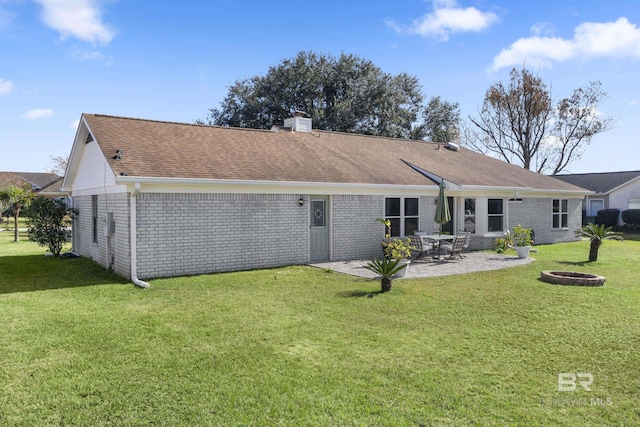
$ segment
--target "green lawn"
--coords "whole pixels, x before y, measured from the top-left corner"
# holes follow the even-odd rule
[[[55,259],[43,256],[44,250],[27,241],[12,243],[9,231],[0,234],[0,426],[67,426],[104,425],[127,426],[304,426],[504,426],[631,426],[640,423],[640,241],[604,242],[598,263],[587,264],[588,241],[539,247],[536,262],[524,267],[469,275],[395,281],[391,293],[377,294],[380,283],[307,267],[301,267],[156,280],[143,291],[83,259]],[[542,269],[566,269],[604,274],[608,280],[603,288],[563,287],[538,281]],[[594,379],[589,391],[559,392],[559,373],[590,373]]]

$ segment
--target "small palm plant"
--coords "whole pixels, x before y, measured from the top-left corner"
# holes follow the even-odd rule
[[[589,223],[575,232],[576,236],[590,239],[590,243],[589,262],[593,262],[597,261],[599,249],[604,240],[623,240],[619,233],[612,231],[612,227],[607,227],[603,224],[598,225],[593,223]]]
[[[391,290],[393,276],[407,266],[403,265],[400,265],[400,259],[394,259],[384,258],[381,260],[377,259],[369,262],[365,267],[366,268],[381,276],[381,292],[387,292]]]

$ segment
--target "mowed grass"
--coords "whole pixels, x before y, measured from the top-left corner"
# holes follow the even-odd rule
[[[597,263],[587,263],[588,241],[540,247],[529,266],[467,275],[395,281],[391,293],[377,294],[380,283],[307,267],[299,267],[155,280],[147,290],[138,289],[85,259],[55,259],[43,256],[44,250],[29,242],[11,243],[11,233],[0,233],[0,425],[5,426],[192,426],[388,426],[562,426],[631,426],[640,423],[640,241],[604,242]],[[602,289],[550,285],[537,280],[542,269],[558,269],[596,273],[608,277]],[[587,392],[578,384],[575,392],[558,392],[558,373],[590,373],[594,380]]]

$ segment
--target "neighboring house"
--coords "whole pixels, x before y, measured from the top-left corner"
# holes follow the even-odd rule
[[[29,184],[34,192],[40,192],[43,188],[51,186],[57,182],[59,186],[62,182],[62,178],[56,174],[50,173],[19,172],[18,172],[0,172],[0,189],[10,185],[21,186]]]
[[[285,120],[285,127],[257,130],[165,122],[88,114],[83,114],[77,131],[62,190],[70,192],[74,207],[80,211],[74,222],[73,250],[142,285],[140,279],[283,266],[325,260],[369,259],[380,256],[385,227],[375,220],[383,217],[391,219],[393,236],[405,236],[417,230],[437,231],[434,215],[439,183],[444,178],[452,211],[451,232],[465,229],[472,232],[471,249],[492,248],[494,239],[518,223],[534,229],[537,244],[574,240],[574,230],[581,226],[581,201],[587,190],[459,147],[396,139],[312,130],[311,119],[296,117]]]
[[[0,190],[12,185],[22,187],[26,185],[30,185],[32,190],[39,195],[64,199],[69,205],[66,192],[61,191],[61,186],[64,178],[52,173],[18,172],[0,172]],[[0,212],[0,214],[9,214],[8,210],[4,212]]]
[[[582,204],[584,222],[594,222],[598,211],[604,209],[619,209],[621,212],[628,209],[640,209],[640,171],[624,171],[620,172],[591,173],[556,175],[555,178],[574,185],[593,191],[594,193],[586,196]],[[618,224],[622,224],[621,218]]]

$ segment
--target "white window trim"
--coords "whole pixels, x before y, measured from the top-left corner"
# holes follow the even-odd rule
[[[597,212],[592,212],[591,207],[591,202],[595,201],[599,201],[602,202],[602,209],[604,209],[604,204],[605,206],[604,199],[601,198],[593,199],[590,198],[588,201],[588,215],[586,216],[596,216],[597,214]]]
[[[412,196],[385,196],[385,200],[383,210],[383,218],[387,219],[391,218],[396,219],[397,217],[400,221],[400,236],[392,236],[396,238],[401,238],[406,237],[405,226],[405,219],[410,218],[416,218],[419,225],[420,219],[420,198]],[[386,216],[386,199],[400,199],[400,216]],[[418,214],[416,215],[405,216],[405,199],[416,199],[418,204]]]
[[[640,198],[629,198],[628,201],[628,209],[640,209]],[[632,205],[637,205],[637,207],[632,207]]]
[[[569,216],[569,199],[563,198],[553,198],[551,205],[551,213],[552,217],[551,226],[552,230],[557,230],[559,231],[564,230],[568,230]],[[554,215],[559,215],[559,227],[553,227],[553,219]],[[559,212],[553,212],[553,203],[556,199],[559,201]],[[567,226],[565,227],[562,226],[562,216],[563,214],[567,215]],[[562,201],[566,201],[567,209],[566,211],[562,212]]]
[[[476,236],[479,230],[478,229],[479,226],[478,221],[478,198],[474,197],[463,197],[462,204],[463,215],[462,220],[462,229],[466,232],[466,218],[473,217],[475,225],[475,231],[471,233]],[[475,209],[473,214],[467,214],[466,209],[466,200],[468,199],[474,200],[474,205],[475,203],[474,209]]]
[[[486,220],[485,225],[484,223],[485,236],[502,236],[506,232],[508,223],[507,220],[508,203],[506,202],[504,198],[498,197],[487,197],[485,202],[486,211],[484,216]],[[489,216],[502,216],[502,231],[488,231],[489,223]],[[489,199],[494,200],[502,200],[502,214],[489,214],[488,209]]]
[[[469,196],[465,198],[476,198],[476,231],[475,235],[483,237],[492,238],[503,237],[508,228],[509,220],[509,208],[508,197],[492,196]],[[499,232],[488,232],[488,199],[498,199],[503,200],[503,231]]]

